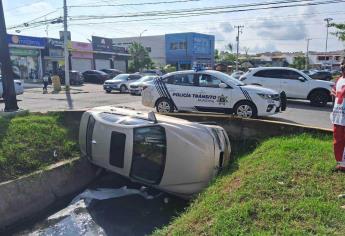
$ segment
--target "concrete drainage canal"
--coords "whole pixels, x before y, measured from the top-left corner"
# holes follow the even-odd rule
[[[40,216],[33,221],[30,221],[4,233],[8,235],[74,235],[147,235],[153,232],[155,228],[159,228],[167,224],[187,206],[188,202],[180,198],[165,194],[156,190],[145,188],[138,184],[132,183],[119,175],[108,172],[103,172],[100,176],[83,191],[72,198],[65,199],[63,204],[59,206],[61,210],[57,206],[49,211],[49,214],[45,214]],[[70,200],[70,204],[66,205]]]
[[[169,184],[169,178],[165,176],[169,171],[169,165],[174,167],[171,173],[176,178],[183,176],[184,163],[173,165],[166,160],[163,161],[165,169],[157,168],[163,172],[159,182],[168,183],[154,188],[145,187],[140,181],[128,181],[138,176],[132,176],[114,171],[101,171],[84,158],[80,158],[68,162],[57,164],[45,170],[11,181],[0,183],[0,194],[1,198],[0,207],[0,235],[7,235],[149,235],[157,228],[161,228],[169,223],[176,216],[183,212],[190,202],[175,195],[182,195],[196,193],[207,186],[203,184],[196,185],[188,184],[178,188],[173,184]],[[232,153],[236,152],[240,147],[246,149],[247,145],[275,136],[282,136],[303,133],[316,133],[329,134],[330,130],[323,130],[295,125],[257,120],[243,120],[220,115],[176,114],[170,115],[190,121],[202,123],[211,127],[216,124],[223,128],[212,130],[221,137],[226,132],[231,141]],[[141,144],[157,145],[161,148],[169,144],[167,138],[162,142],[157,142],[161,129],[152,130],[156,137],[146,136],[146,128],[142,130],[137,129],[130,132],[139,134],[137,140]],[[83,112],[64,112],[63,117],[64,122],[74,127],[79,125]],[[130,125],[133,121],[137,126],[139,119],[118,119],[118,117],[110,117],[108,113],[100,112],[101,119],[109,119],[113,122],[123,122]],[[87,141],[89,137],[86,132],[85,137],[86,143],[80,142],[83,155],[90,151]],[[147,120],[152,128],[160,119],[151,114]],[[117,159],[109,161],[117,164],[133,168],[126,161]],[[222,156],[226,151],[219,150],[217,166],[226,159]],[[105,142],[90,137],[90,145],[93,149],[96,144]],[[84,129],[81,124],[81,133],[88,131],[90,118],[86,117],[88,121]],[[187,143],[195,142],[195,146],[205,143],[191,139]],[[145,145],[140,145],[140,153],[147,151]],[[118,154],[119,147],[115,150],[111,147],[106,147],[114,153]],[[114,135],[116,140],[121,143],[121,135]],[[159,162],[159,154],[155,154],[155,163]],[[156,165],[150,167],[152,171],[157,171]],[[154,179],[158,176],[150,175],[145,177]],[[100,127],[104,130],[103,135],[110,128]],[[136,150],[130,155],[134,160]],[[150,166],[146,163],[141,162],[141,166]],[[130,140],[137,141],[135,135]],[[211,170],[219,169],[212,166]],[[140,159],[146,156],[140,154]],[[98,137],[95,133],[91,137]],[[170,153],[166,149],[163,153]],[[92,124],[96,127],[100,124]],[[218,142],[219,148],[222,142]],[[85,149],[85,153],[83,153],[83,145]],[[175,193],[172,195],[166,192]]]

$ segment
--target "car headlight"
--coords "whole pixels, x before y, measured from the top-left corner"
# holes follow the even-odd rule
[[[272,100],[273,99],[273,95],[271,94],[266,94],[258,93],[259,96],[266,100]]]

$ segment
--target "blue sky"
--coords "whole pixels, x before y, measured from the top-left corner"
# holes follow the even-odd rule
[[[234,25],[243,25],[244,27],[241,37],[241,51],[248,47],[250,53],[280,50],[289,52],[306,50],[306,38],[312,38],[310,45],[310,51],[324,51],[325,47],[326,27],[323,19],[327,17],[333,18],[335,22],[345,22],[345,3],[339,3],[326,5],[297,7],[281,9],[252,11],[246,12],[209,15],[171,19],[162,19],[151,21],[121,22],[129,18],[98,20],[92,20],[88,22],[113,22],[106,24],[87,25],[85,21],[82,25],[76,25],[81,22],[70,21],[70,29],[72,33],[72,40],[86,42],[93,35],[108,37],[115,37],[138,36],[142,31],[147,30],[143,35],[155,35],[182,32],[196,32],[212,34],[216,35],[216,47],[221,50],[229,43],[235,44],[236,33],[234,29]],[[218,6],[272,1],[247,0],[243,1],[233,0],[198,0],[200,1],[167,4],[145,5],[110,7],[70,8],[68,14],[72,17],[83,15],[120,15],[144,12],[174,10]],[[3,0],[7,26],[12,26],[26,22],[52,11],[57,11],[47,16],[47,18],[62,16],[62,0]],[[67,0],[68,5],[92,5],[138,3],[153,2],[162,2],[162,0],[92,0]],[[22,35],[58,37],[63,25],[49,25],[49,27],[43,26],[36,28],[22,30]],[[334,36],[330,34],[329,50],[338,50],[344,48],[344,44],[338,41]],[[13,29],[8,33],[15,33]]]

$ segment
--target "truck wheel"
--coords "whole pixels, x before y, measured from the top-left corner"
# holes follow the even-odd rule
[[[314,91],[310,96],[310,101],[312,106],[317,106],[321,107],[326,106],[328,101],[329,101],[329,95],[324,91],[318,90],[320,91]]]
[[[244,118],[256,118],[257,116],[257,110],[255,106],[251,103],[247,101],[242,101],[237,104],[236,105],[234,109],[234,114],[239,117]]]
[[[163,98],[159,100],[156,104],[156,108],[157,112],[162,113],[170,113],[174,111],[173,105],[169,99]]]

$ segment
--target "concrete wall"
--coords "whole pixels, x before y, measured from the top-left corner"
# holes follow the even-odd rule
[[[19,178],[15,180],[2,183],[0,183],[0,231],[11,225],[16,224],[36,216],[49,208],[53,203],[62,198],[80,191],[96,177],[96,170],[87,160],[78,158],[73,160],[59,163],[52,166],[46,170],[36,172],[30,175]]]
[[[197,122],[214,122],[218,125],[222,126],[227,132],[231,140],[241,141],[252,140],[260,141],[267,138],[279,136],[285,136],[289,135],[306,133],[321,134],[325,134],[332,135],[332,130],[316,128],[312,127],[308,127],[300,125],[291,124],[280,122],[263,120],[253,119],[242,119],[226,115],[202,114],[178,113],[173,113],[168,115],[175,117]]]

